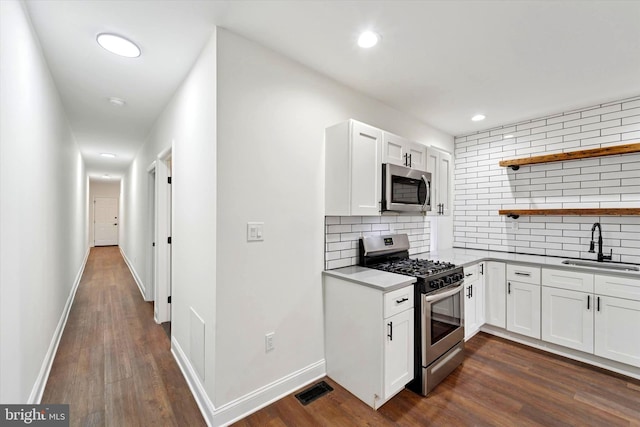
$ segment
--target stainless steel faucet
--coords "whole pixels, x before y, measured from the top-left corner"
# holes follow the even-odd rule
[[[589,251],[587,251],[591,253],[595,253],[595,249],[594,232],[597,227],[599,232],[598,241],[598,247],[597,262],[601,262],[609,260],[612,260],[612,248],[610,254],[611,255],[603,255],[603,248],[602,229],[600,223],[596,222],[592,227],[591,232],[592,233]]]

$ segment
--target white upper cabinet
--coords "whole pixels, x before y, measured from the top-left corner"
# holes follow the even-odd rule
[[[426,171],[427,147],[421,144],[413,142],[405,138],[384,131],[383,137],[382,152],[382,162],[393,164],[419,170]]]
[[[453,163],[451,154],[433,147],[428,147],[427,152],[426,171],[431,173],[432,184],[431,213],[438,215],[450,215],[452,206],[451,200]]]
[[[325,132],[325,215],[339,216],[360,215],[380,215],[381,187],[381,147],[383,131],[353,120],[349,121],[327,128]]]

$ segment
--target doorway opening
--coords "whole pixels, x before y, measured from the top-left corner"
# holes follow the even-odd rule
[[[172,192],[171,188],[172,172],[172,159],[171,148],[158,155],[155,165],[155,247],[154,267],[155,271],[154,294],[154,316],[157,323],[162,324],[171,321],[171,298],[172,252],[171,248],[172,232]]]

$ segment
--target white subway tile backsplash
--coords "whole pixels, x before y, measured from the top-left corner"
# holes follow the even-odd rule
[[[597,222],[603,224],[604,248],[613,248],[615,261],[640,263],[640,218],[636,216],[623,217],[543,216],[521,217],[516,221],[497,215],[498,209],[539,208],[640,207],[640,153],[520,167],[519,171],[498,167],[499,160],[640,142],[640,96],[633,98],[581,109],[552,116],[509,125],[456,139],[454,221],[454,246],[556,256],[594,258],[588,251],[592,223]],[[500,138],[507,133],[515,135],[513,139]],[[519,226],[516,230],[511,227],[515,221]]]
[[[331,216],[325,217],[325,269],[332,269],[354,265],[358,264],[358,242],[361,237],[365,237],[384,234],[404,233],[408,234],[411,248],[409,254],[414,254],[429,251],[430,247],[430,221],[428,217],[421,216],[395,215],[364,217],[354,216],[337,217]]]

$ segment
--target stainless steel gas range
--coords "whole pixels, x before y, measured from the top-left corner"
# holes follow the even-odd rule
[[[380,270],[416,277],[418,282],[414,285],[415,317],[415,371],[414,380],[407,386],[412,390],[425,396],[464,360],[464,330],[463,307],[464,277],[463,268],[448,263],[409,258],[409,240],[406,234],[366,237],[359,240],[359,255],[360,265]]]

